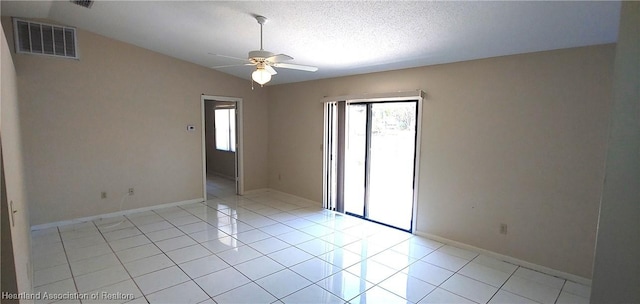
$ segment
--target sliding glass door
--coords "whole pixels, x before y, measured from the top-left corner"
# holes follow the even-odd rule
[[[405,230],[410,231],[412,227],[415,164],[417,101],[401,101],[397,102],[371,102],[346,104],[346,130],[344,177],[344,209],[346,213]]]

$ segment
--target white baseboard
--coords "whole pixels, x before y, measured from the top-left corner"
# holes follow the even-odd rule
[[[308,205],[314,206],[318,206],[322,207],[322,203],[318,202],[305,198],[301,197],[288,193],[274,189],[268,187],[268,191],[274,193],[278,193],[276,194],[287,196],[291,198],[304,203]]]
[[[463,243],[420,231],[414,231],[414,235],[422,236],[433,240],[460,248],[489,256],[509,263],[517,265],[540,272],[557,277],[579,283],[584,285],[591,286],[591,280],[583,277],[536,264],[498,253]]]
[[[268,188],[258,188],[260,189],[256,189],[245,191],[244,192],[242,195],[243,196],[249,196],[261,194],[268,192],[269,192],[270,189]]]
[[[120,216],[147,211],[154,209],[163,208],[201,202],[206,201],[202,198],[182,201],[151,206],[126,210],[104,214],[73,219],[42,224],[31,226],[32,231],[73,224]],[[258,195],[271,192],[272,193],[276,193],[287,196],[297,200],[314,206],[321,205],[320,203],[270,188],[260,188],[246,191],[241,195],[246,196]]]
[[[114,217],[147,211],[154,209],[164,208],[188,204],[193,203],[204,202],[204,198],[197,198],[199,199],[194,199],[182,201],[151,206],[133,209],[126,210],[110,213],[67,220],[43,224],[31,226],[31,231],[45,229],[60,226],[85,222]]]

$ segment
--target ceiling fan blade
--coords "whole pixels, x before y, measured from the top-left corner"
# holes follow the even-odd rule
[[[251,66],[255,65],[251,63],[248,63],[244,64],[238,64],[228,65],[216,66],[210,67],[214,69],[215,69],[231,67],[247,66]]]
[[[271,67],[270,65],[266,65],[265,63],[265,70],[268,72],[272,75],[273,75],[277,74],[276,70]]]
[[[238,60],[246,62],[250,62],[249,60],[245,58],[241,58],[237,57],[224,55],[211,53],[208,53],[208,54],[220,57],[227,58],[231,59]]]
[[[308,66],[295,64],[281,63],[277,63],[273,64],[274,67],[298,70],[313,72],[314,72],[318,70],[318,68],[313,66]]]
[[[274,55],[268,58],[265,59],[273,63],[276,63],[289,60],[293,60],[293,57],[290,56],[285,54],[276,54],[278,55]]]

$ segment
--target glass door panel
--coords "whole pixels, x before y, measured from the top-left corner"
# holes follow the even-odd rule
[[[365,192],[365,175],[367,136],[367,104],[349,104],[346,108],[346,127],[345,150],[344,189],[344,211],[358,216],[364,216]]]
[[[370,166],[367,211],[367,218],[375,221],[406,230],[410,230],[413,212],[413,195],[416,133],[416,102],[391,102],[387,103],[371,103]]]

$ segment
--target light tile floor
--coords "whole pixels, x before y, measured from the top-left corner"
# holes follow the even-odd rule
[[[133,294],[136,298],[128,303],[449,303],[588,303],[589,287],[407,233],[312,206],[285,195],[267,192],[239,197],[224,191],[209,195],[207,202],[159,209],[112,218],[36,231],[32,233],[36,292],[93,294],[97,292]],[[86,299],[81,301],[73,300],[57,303],[121,303],[129,300]]]

